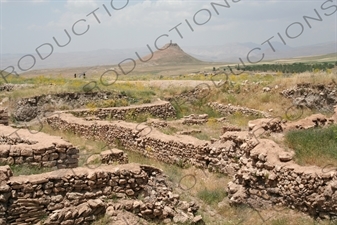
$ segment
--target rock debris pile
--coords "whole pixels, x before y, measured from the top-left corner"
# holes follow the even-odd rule
[[[334,82],[327,85],[322,84],[318,84],[314,85],[310,83],[301,83],[292,88],[284,90],[279,94],[287,98],[293,99],[294,105],[299,106],[304,106],[309,108],[313,110],[324,111],[333,111],[333,106],[337,104],[337,86]]]

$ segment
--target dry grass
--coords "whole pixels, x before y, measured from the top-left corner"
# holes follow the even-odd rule
[[[174,190],[180,194],[182,200],[195,201],[201,206],[199,212],[203,217],[206,224],[233,225],[242,224],[244,225],[259,224],[281,225],[286,224],[295,225],[318,224],[327,225],[329,221],[319,222],[314,222],[308,215],[285,208],[274,210],[260,210],[253,209],[247,206],[234,207],[229,205],[226,195],[226,187],[231,178],[224,175],[210,172],[192,167],[183,169],[175,165],[169,165],[156,160],[145,157],[138,153],[125,150],[128,154],[130,162],[151,165],[161,169],[168,175],[169,180],[173,182],[174,186]],[[53,135],[57,135],[62,137],[81,149],[80,155],[98,153],[106,149],[104,142],[89,140],[85,140],[81,137],[65,132],[61,132],[53,129],[45,125],[42,131]],[[104,217],[94,224],[105,224],[108,220]],[[216,197],[220,197],[218,200]]]
[[[54,136],[58,136],[63,138],[64,140],[68,141],[78,148],[80,151],[79,166],[85,166],[89,157],[94,155],[98,155],[101,152],[109,149],[109,146],[104,142],[95,140],[85,139],[78,136],[70,132],[61,132],[63,131],[53,129],[53,128],[46,124],[43,124],[43,128],[41,129],[38,125],[34,126],[33,125],[31,129],[40,130],[40,128],[42,133],[43,132]]]
[[[92,225],[102,225],[113,224],[110,222],[112,222],[111,218],[108,216],[105,215],[101,217],[97,220],[92,223]]]
[[[192,200],[197,202],[201,207],[199,211],[207,224],[216,224],[223,225],[230,224],[237,225],[260,224],[281,225],[286,224],[294,225],[317,224],[327,225],[330,221],[315,221],[306,214],[285,208],[274,210],[256,210],[246,206],[234,207],[229,205],[226,195],[226,187],[231,178],[226,176],[191,167],[183,169],[175,165],[168,165],[157,160],[147,158],[135,152],[127,151],[130,162],[134,162],[151,165],[162,169],[173,183],[175,191],[180,194],[182,200]],[[245,74],[228,77],[235,83],[230,92],[225,88],[216,88],[211,85],[211,92],[207,100],[228,104],[229,103],[265,111],[273,109],[272,115],[285,117],[285,110],[292,105],[292,101],[279,95],[280,91],[294,86],[298,83],[306,82],[326,84],[330,83],[336,75],[325,73],[304,73],[300,75],[285,77],[281,74],[275,75],[258,75],[252,76]],[[129,97],[138,99],[138,104],[159,97],[173,97],[192,88],[172,86],[164,89],[148,87],[138,82],[130,82],[140,77],[134,76],[124,76],[125,83],[117,83],[109,87],[102,87],[102,90],[115,90],[127,93]],[[89,154],[96,154],[108,149],[104,142],[90,140],[86,140],[70,133],[57,131],[45,125],[42,132],[60,136],[69,141],[80,149],[81,160],[80,165],[84,165]],[[202,139],[218,138],[221,133],[223,123],[214,122],[218,115],[213,115],[205,125],[186,126],[174,121],[168,121],[171,127],[162,129],[163,133],[173,134],[179,131],[194,129],[202,131],[201,135],[193,135]],[[16,97],[36,95],[40,93],[63,92],[73,90],[81,90],[81,87],[77,87],[82,81],[77,84],[69,81],[68,83],[46,86],[40,86],[35,89],[20,90],[13,93]],[[183,110],[181,116],[193,113],[213,113],[207,108],[187,103],[182,105]],[[227,122],[246,128],[249,118],[239,115],[227,116]],[[179,80],[192,79],[209,81],[209,77],[199,76],[177,76],[173,78],[165,75],[161,79],[175,79]],[[266,86],[273,87],[278,85],[278,89],[272,88],[271,92],[265,93],[261,89]],[[153,77],[160,78],[155,76],[144,74],[140,78],[146,80]],[[305,109],[302,118],[313,113]],[[102,218],[97,224],[106,224],[106,218]],[[224,76],[217,76],[214,80],[224,79]],[[89,78],[86,82],[92,81]]]
[[[201,132],[202,133],[192,133],[191,136],[195,137],[201,140],[210,140],[213,138],[218,139],[219,137],[222,133],[223,122],[218,122],[217,123],[216,118],[210,117],[212,118],[209,118],[207,123],[198,125],[190,125],[182,124],[182,120],[170,121],[168,121],[168,125],[167,127],[159,128],[157,129],[164,133],[168,135],[171,135],[178,134],[178,132],[187,131],[197,130]]]

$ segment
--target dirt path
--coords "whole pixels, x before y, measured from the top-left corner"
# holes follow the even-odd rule
[[[165,87],[165,89],[171,86],[172,87],[190,87],[192,88],[202,84],[207,84],[202,86],[207,87],[208,84],[211,89],[214,85],[212,81],[192,80],[152,80],[148,81],[118,81],[115,83],[140,83],[146,86],[151,87],[158,87],[164,89]],[[215,81],[216,85],[218,82],[219,81]]]

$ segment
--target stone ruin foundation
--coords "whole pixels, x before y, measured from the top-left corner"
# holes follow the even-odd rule
[[[175,110],[171,103],[164,101],[159,101],[147,104],[139,105],[134,105],[122,107],[101,108],[95,109],[81,109],[68,111],[72,114],[78,117],[90,117],[94,116],[99,119],[103,120],[107,119],[124,120],[129,116],[132,116],[136,117],[141,114],[148,113],[149,115],[163,119],[172,118],[176,116]]]
[[[79,150],[71,144],[58,137],[53,136],[40,132],[23,129],[15,129],[11,127],[0,125],[0,164],[17,165],[23,164],[41,167],[59,168],[57,169],[66,168],[73,168],[78,166]]]
[[[35,175],[13,177],[10,168],[7,166],[0,167],[0,225],[10,224],[14,225],[25,224],[35,224],[43,219],[39,224],[53,225],[59,224],[63,225],[80,224],[89,224],[105,213],[113,211],[117,214],[125,210],[147,220],[171,222],[173,220],[176,222],[197,222],[202,220],[201,216],[195,215],[199,207],[194,202],[187,202],[179,200],[179,195],[173,194],[172,189],[167,183],[166,177],[161,170],[148,166],[136,164],[127,164],[118,166],[104,166],[94,169],[84,168],[66,169],[62,169],[47,173]],[[142,196],[143,201],[137,197]],[[118,198],[118,202],[112,200]]]
[[[9,119],[8,112],[7,108],[0,107],[0,124],[2,124],[8,126],[9,122]]]
[[[184,135],[174,136],[165,135],[154,128],[149,132],[143,133],[136,129],[136,125],[132,123],[97,121],[95,123],[64,114],[57,117],[52,117],[47,119],[48,124],[55,128],[66,131],[70,131],[86,138],[91,138],[108,141],[118,139],[125,148],[167,163],[178,163],[187,164],[217,172],[232,175],[233,179],[227,186],[230,203],[235,205],[245,203],[257,207],[270,207],[276,205],[281,205],[298,209],[315,217],[332,218],[337,217],[337,171],[324,172],[322,168],[311,166],[300,166],[292,161],[293,152],[287,152],[272,140],[261,138],[257,135],[252,135],[252,131],[226,131],[219,140],[212,143]],[[262,128],[252,122],[252,130],[272,129],[268,132],[280,132],[281,122],[275,119],[274,123],[266,123],[262,121]],[[316,116],[311,123],[315,126]],[[336,113],[330,120],[336,117]],[[294,124],[288,124],[291,128]]]
[[[188,222],[195,224],[203,220],[201,216],[196,215],[199,206],[192,202],[179,201],[179,195],[173,193],[172,186],[161,170],[149,166],[134,164],[128,164],[127,154],[117,149],[108,150],[100,153],[100,165],[95,167],[78,168],[79,150],[61,138],[31,130],[21,129],[15,129],[11,127],[0,125],[1,134],[0,139],[0,162],[8,165],[0,167],[0,225],[9,224],[59,224],[63,225],[74,224],[90,224],[105,214],[113,217],[126,211],[136,216],[134,217],[152,221],[165,221],[165,223],[178,222],[184,223]],[[44,167],[52,167],[59,170],[36,175],[14,177],[9,165],[18,165],[23,164]],[[107,165],[115,163],[124,164],[119,166]],[[139,201],[139,195],[143,199]]]
[[[246,116],[266,117],[270,117],[270,115],[268,113],[261,111],[240,106],[234,106],[230,104],[227,105],[215,102],[211,102],[211,103],[206,104],[214,110],[218,112],[222,115],[227,116],[225,115],[230,115],[236,113],[241,113]]]
[[[17,121],[24,121],[28,122],[38,117],[44,116],[45,112],[52,112],[56,110],[72,110],[85,107],[89,102],[93,102],[111,99],[127,99],[127,96],[118,93],[112,92],[85,92],[83,93],[63,93],[43,95],[26,98],[22,98],[18,100],[13,99],[11,102],[10,111],[13,117]]]

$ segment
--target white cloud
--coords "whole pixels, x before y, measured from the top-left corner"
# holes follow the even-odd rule
[[[59,9],[56,8],[51,11],[56,14],[62,13],[63,12]]]
[[[50,0],[27,0],[24,2],[38,3],[47,2]],[[20,0],[11,0],[13,1],[7,0],[0,0],[0,3],[13,2],[20,2]]]
[[[201,7],[200,3],[194,1],[172,0],[174,1],[161,0],[153,1],[145,0],[134,5],[125,7],[120,14],[119,11],[113,15],[113,20],[111,20],[111,23],[126,26],[130,25],[135,26],[149,27],[156,28],[164,26],[174,26],[185,19],[189,18]]]
[[[47,2],[49,0],[30,0],[34,3],[40,3]]]
[[[98,23],[93,14],[86,16],[98,8],[99,8],[95,13],[101,22],[100,27],[111,28],[113,25],[114,29],[130,27],[130,29],[139,28],[157,28],[165,26],[169,29],[185,19],[189,18],[201,7],[199,3],[180,0],[175,0],[171,1],[163,0],[152,1],[148,0],[136,2],[136,4],[129,3],[126,7],[120,10],[115,10],[110,6],[110,1],[80,0],[67,0],[65,4],[66,11],[59,14],[58,18],[48,23],[49,28],[55,27],[58,28],[66,28],[72,25],[76,21],[80,19],[86,19],[88,24],[97,25]],[[111,18],[107,13],[103,7],[103,3],[111,14]],[[121,2],[120,7],[124,6]],[[186,10],[187,7],[190,10]]]
[[[27,26],[27,30],[31,30],[36,31],[40,30],[41,31],[45,30],[46,26],[45,28],[45,25],[39,25],[34,24]]]
[[[169,39],[188,45],[196,45],[209,42],[222,43],[238,41],[243,42],[253,42],[260,43],[278,32],[282,32],[291,23],[297,21],[303,21],[302,15],[313,15],[314,7],[323,15],[319,2],[293,1],[282,2],[278,0],[239,2],[227,1],[231,8],[217,7],[219,16],[210,5],[211,1],[199,0],[130,0],[128,5],[120,10],[114,10],[111,6],[111,0],[60,0],[56,1],[44,0],[30,0],[30,3],[48,2],[48,4],[41,4],[41,9],[33,4],[28,4],[28,12],[32,11],[34,20],[26,20],[24,28],[30,31],[33,35],[39,32],[45,36],[39,35],[32,42],[40,38],[41,42],[56,37],[64,37],[64,28],[72,35],[72,24],[81,19],[87,20],[76,25],[77,32],[85,31],[86,27],[90,24],[90,30],[64,49],[68,51],[87,48],[125,48],[126,45],[131,47],[141,46],[154,41],[158,36],[165,33],[170,35]],[[193,22],[193,17],[200,9],[209,9],[213,15],[206,25],[198,26]],[[181,39],[175,31],[169,32],[175,25],[182,24],[179,28],[185,39]],[[324,18],[324,24],[330,28],[323,28],[328,31],[334,30],[333,23]],[[204,11],[197,16],[197,21],[207,21],[207,15]],[[114,0],[115,7],[122,7],[126,0]],[[185,18],[190,22],[195,31],[191,32],[185,22]],[[0,0],[9,6],[8,2],[18,2],[22,0]],[[93,14],[87,15],[98,8],[95,12],[101,23],[99,24]],[[112,15],[110,17],[103,7],[103,3]],[[223,0],[212,0],[216,3],[225,4]],[[163,43],[169,38],[162,38]],[[8,42],[13,41],[7,37]],[[311,30],[318,29],[317,26]],[[305,39],[303,34],[301,40]],[[12,28],[7,26],[7,30]]]
[[[94,16],[93,15],[89,16],[87,16],[87,15],[95,10],[95,9],[100,8],[100,11],[104,9],[96,3],[100,1],[90,0],[66,0],[64,6],[66,10],[64,11],[59,10],[61,9],[53,9],[53,13],[58,16],[55,19],[47,23],[47,27],[51,29],[55,28],[60,29],[65,29],[71,27],[72,24],[77,21],[81,19],[86,19],[88,23],[92,23],[97,22]],[[95,14],[99,17],[99,10],[94,12],[96,13]]]
[[[67,9],[72,10],[77,10],[90,9],[95,10],[93,9],[97,8],[97,1],[93,0],[67,0],[65,5]]]

